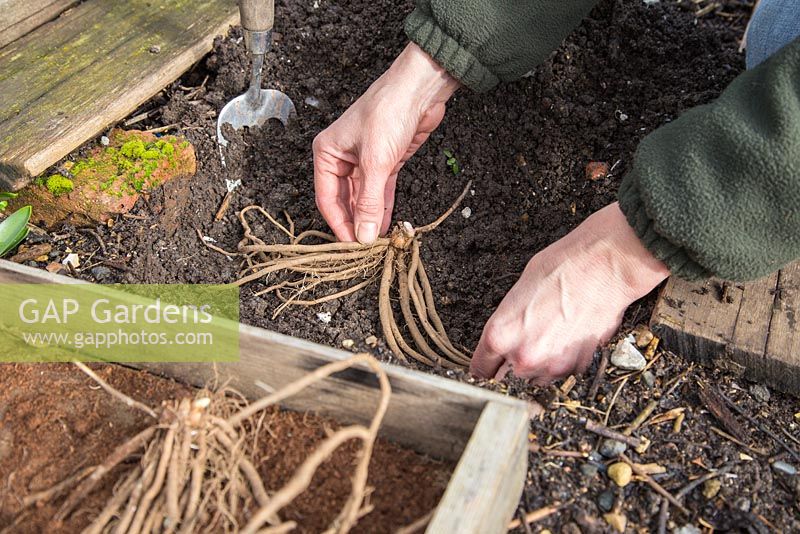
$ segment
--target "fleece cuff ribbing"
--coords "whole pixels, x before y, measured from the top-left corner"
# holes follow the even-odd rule
[[[477,92],[484,92],[489,90],[499,83],[499,78],[486,67],[474,56],[441,28],[436,23],[431,16],[418,7],[405,19],[404,28],[407,36],[433,58],[440,65],[463,84]]]
[[[686,249],[672,242],[658,232],[656,222],[649,214],[639,191],[637,176],[634,168],[623,180],[618,193],[619,205],[633,229],[644,245],[656,258],[666,264],[672,275],[689,280],[697,280],[710,277],[711,273],[701,265],[691,258]]]

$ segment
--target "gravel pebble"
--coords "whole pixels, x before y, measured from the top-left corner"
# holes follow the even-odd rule
[[[794,466],[783,461],[777,461],[772,464],[772,468],[776,471],[788,475],[793,476],[797,474],[797,470]]]
[[[603,440],[599,448],[600,454],[607,458],[614,458],[618,456],[627,450],[627,446],[625,443],[612,439],[608,438]]]
[[[615,366],[623,370],[636,371],[643,369],[646,365],[647,361],[638,349],[628,339],[624,339],[618,342],[611,356],[611,363]]]

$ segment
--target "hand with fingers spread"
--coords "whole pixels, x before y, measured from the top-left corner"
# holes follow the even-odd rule
[[[618,329],[625,310],[631,303],[647,294],[669,275],[668,269],[645,248],[628,223],[618,205],[614,203],[592,215],[571,233],[534,256],[517,282],[503,300],[486,325],[471,363],[471,372],[478,376],[503,378],[508,370],[521,377],[534,378],[536,383],[545,384],[575,372],[581,372],[587,368],[596,347],[610,338]]]
[[[443,118],[447,99],[457,90],[460,84],[415,44],[410,43],[388,70],[337,120],[315,138],[313,145],[316,200],[318,208],[338,239],[348,241],[372,242],[390,227],[397,175],[403,165],[427,139]]]

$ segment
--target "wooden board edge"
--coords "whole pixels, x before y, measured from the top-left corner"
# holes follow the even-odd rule
[[[485,534],[504,533],[516,509],[523,490],[527,471],[529,415],[525,407],[493,402],[489,402],[484,409],[443,497],[426,531],[429,534],[448,534],[456,532],[460,534]],[[499,453],[510,449],[509,455]]]
[[[40,10],[4,28],[0,29],[0,49],[44,24],[56,18],[62,13],[74,5],[80,0],[55,0]]]
[[[168,85],[176,80],[213,48],[213,37],[225,34],[230,27],[239,23],[239,13],[235,8],[231,14],[213,29],[211,38],[198,39],[194,44],[161,68],[159,77],[163,83],[156,85],[149,85],[145,83],[136,83],[127,94],[127,98],[107,107],[104,115],[98,115],[94,121],[87,121],[64,136],[60,143],[54,143],[44,150],[34,155],[25,162],[24,166],[28,176],[24,181],[30,181],[86,142],[99,134],[109,125],[126,117]]]
[[[389,364],[382,364],[393,387],[393,396],[381,433],[391,440],[439,458],[455,461],[459,459],[486,404],[506,405],[527,412],[527,404],[522,401],[449,379]],[[251,398],[263,396],[262,383],[270,387],[279,387],[322,365],[351,357],[352,353],[259,328],[230,322],[239,337],[240,359],[237,363],[201,364],[179,363],[143,363],[130,365],[195,386],[203,386],[217,379],[221,381],[231,380],[232,385]],[[378,385],[371,371],[362,368],[339,374],[286,401],[285,407],[300,411],[313,411],[334,417],[345,423],[364,423],[371,417],[378,396]],[[87,283],[65,276],[52,274],[35,268],[0,260],[0,283],[47,283],[64,284]],[[92,291],[99,286],[92,284]]]
[[[528,406],[523,401],[505,396],[482,388],[392,364],[385,363],[381,365],[389,376],[417,382],[462,396],[469,396],[484,403],[492,402],[522,407]],[[258,338],[269,344],[284,344],[331,362],[349,358],[352,353],[299,338],[242,323],[238,327],[243,335]],[[0,259],[0,283],[42,283],[65,284],[90,284],[90,282],[48,272],[44,270]]]

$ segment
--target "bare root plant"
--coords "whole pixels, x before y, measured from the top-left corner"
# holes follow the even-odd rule
[[[92,534],[110,531],[132,533],[242,532],[247,534],[288,532],[297,527],[296,522],[280,520],[280,511],[308,487],[316,470],[336,449],[349,440],[360,440],[362,444],[352,478],[351,492],[345,504],[326,532],[346,534],[362,516],[370,512],[367,484],[368,467],[377,433],[387,408],[391,391],[387,376],[375,359],[364,353],[343,361],[328,364],[275,392],[250,404],[233,390],[201,391],[195,398],[166,403],[155,411],[114,389],[83,364],[75,363],[110,394],[155,419],[153,424],[116,448],[101,464],[84,469],[49,489],[27,496],[23,503],[25,507],[56,500],[67,494],[54,518],[57,523],[66,520],[111,471],[137,455],[141,459],[115,483],[113,496],[83,533]],[[265,410],[321,380],[357,364],[366,364],[377,374],[380,385],[380,401],[369,426],[351,425],[333,432],[313,451],[285,485],[276,491],[268,492],[256,466],[257,437],[264,426]]]
[[[469,367],[470,352],[451,343],[436,309],[432,288],[420,255],[421,237],[437,228],[458,207],[472,185],[470,181],[452,206],[432,223],[415,229],[408,221],[397,225],[387,237],[383,237],[370,244],[337,242],[334,236],[314,230],[307,230],[296,234],[291,217],[284,213],[288,224],[282,224],[261,206],[248,206],[237,214],[245,232],[236,253],[228,252],[201,239],[208,247],[232,257],[243,256],[244,275],[234,283],[240,286],[261,279],[269,279],[273,273],[288,273],[288,277],[259,291],[255,295],[273,293],[283,302],[275,311],[273,318],[290,306],[310,306],[334,300],[356,292],[380,279],[378,304],[383,335],[387,344],[397,357],[404,361],[410,358],[426,365],[457,369]],[[267,243],[253,232],[251,214],[259,214],[288,238],[288,243]],[[402,321],[399,325],[392,307],[392,293],[397,293]],[[317,244],[306,244],[309,239],[322,240]],[[410,335],[413,345],[404,336],[405,329]],[[332,286],[324,295],[319,293]]]

